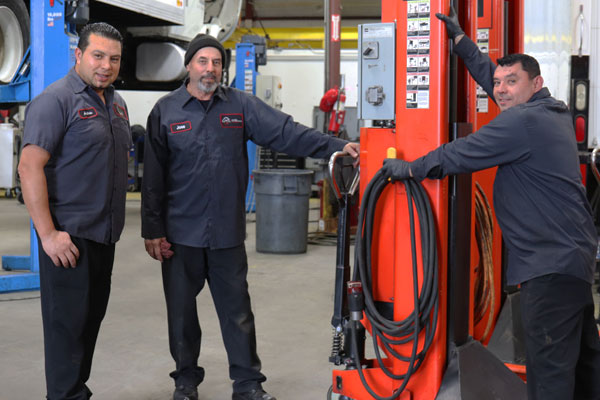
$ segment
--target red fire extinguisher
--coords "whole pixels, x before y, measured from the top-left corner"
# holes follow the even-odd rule
[[[345,116],[345,102],[346,98],[344,89],[336,87],[328,90],[321,99],[319,108],[326,113],[330,113],[330,117],[328,131],[329,135],[339,136],[340,132],[340,127],[343,125]]]

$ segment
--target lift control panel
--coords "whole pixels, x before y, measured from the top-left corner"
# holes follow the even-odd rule
[[[359,88],[360,97],[358,103],[359,118],[365,120],[395,120],[395,66],[396,32],[395,23],[359,24]]]

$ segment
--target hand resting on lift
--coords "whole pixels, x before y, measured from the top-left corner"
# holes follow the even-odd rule
[[[393,181],[404,180],[413,177],[412,172],[410,168],[410,163],[402,159],[386,158],[383,163],[382,172],[385,178],[391,179]]]
[[[459,23],[458,18],[453,6],[451,5],[449,14],[445,15],[441,13],[435,13],[436,17],[445,23],[447,31],[448,36],[450,39],[454,39],[454,44],[458,44],[465,34],[461,27]]]

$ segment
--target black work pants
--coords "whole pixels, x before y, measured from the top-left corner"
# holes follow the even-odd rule
[[[95,345],[102,320],[105,314],[109,298],[115,246],[102,244],[75,237],[70,237],[80,253],[76,268],[57,267],[45,253],[39,239],[40,281],[42,316],[43,321],[47,399],[52,400],[83,400],[91,397],[91,392],[85,383],[89,379]]]
[[[176,370],[171,373],[177,385],[197,386],[204,378],[204,370],[198,366],[202,333],[199,322],[196,304],[196,298],[207,281],[220,323],[221,331],[229,362],[229,376],[234,381],[233,389],[236,393],[259,388],[266,378],[260,371],[261,363],[256,351],[256,343],[255,328],[247,281],[247,259],[244,245],[226,249],[195,248],[177,244],[172,244],[174,255],[162,264],[163,283],[167,306],[170,352],[176,363]]]
[[[533,400],[600,400],[600,339],[594,316],[594,306],[591,285],[581,279],[561,274],[550,274],[527,281],[521,285],[521,302],[522,318],[525,334],[528,399]]]

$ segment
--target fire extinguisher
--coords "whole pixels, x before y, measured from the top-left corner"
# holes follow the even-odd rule
[[[335,136],[340,136],[340,129],[344,122],[345,114],[345,104],[346,98],[344,89],[336,86],[325,93],[320,102],[319,108],[326,113],[330,113],[330,116],[328,128],[328,134]]]

